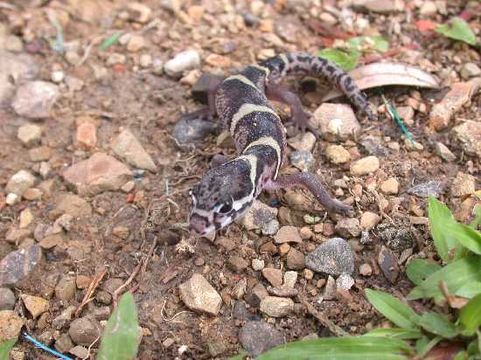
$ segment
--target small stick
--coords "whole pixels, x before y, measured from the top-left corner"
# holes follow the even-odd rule
[[[103,271],[95,275],[94,279],[90,282],[89,286],[85,295],[81,303],[75,312],[75,317],[78,317],[84,306],[90,302],[94,298],[90,298],[95,290],[99,285],[102,280],[106,274],[108,269],[104,269]]]
[[[137,275],[141,269],[142,265],[142,262],[139,262],[139,263],[135,268],[128,279],[119,287],[115,290],[113,294],[113,298],[114,308],[117,307],[117,300],[119,296],[120,293],[132,282]]]

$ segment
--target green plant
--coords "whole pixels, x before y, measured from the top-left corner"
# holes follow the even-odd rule
[[[469,227],[456,221],[447,207],[434,198],[429,198],[428,213],[434,246],[443,263],[442,265],[422,259],[414,259],[407,265],[406,274],[415,286],[408,295],[409,300],[421,299],[434,301],[431,311],[418,314],[408,304],[387,293],[371,289],[366,289],[366,297],[373,307],[396,326],[391,328],[376,328],[360,337],[349,336],[338,338],[324,338],[306,341],[297,341],[277,347],[259,356],[260,360],[281,359],[373,359],[408,359],[415,355],[416,359],[433,359],[437,359],[476,360],[481,359],[481,233],[475,229],[481,221],[481,209],[476,209],[477,217]]]
[[[7,340],[0,343],[0,360],[8,360],[10,351],[15,344],[17,340],[16,337],[15,339]]]
[[[456,17],[451,20],[449,24],[444,24],[438,25],[435,29],[435,31],[449,38],[465,42],[471,45],[476,45],[477,41],[476,42],[476,37],[474,33],[467,22],[460,18]]]

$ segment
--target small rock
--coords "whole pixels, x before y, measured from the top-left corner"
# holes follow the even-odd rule
[[[404,250],[410,248],[414,245],[415,240],[412,234],[412,230],[407,227],[403,225],[399,226],[387,222],[380,224],[377,228],[379,237],[390,249],[398,251]]]
[[[31,208],[26,208],[20,213],[19,218],[19,228],[22,229],[26,228],[32,223],[33,219],[33,215],[30,209]]]
[[[461,70],[461,77],[466,80],[467,80],[473,77],[480,76],[481,74],[481,68],[476,64],[471,62],[467,62],[469,63],[464,64]]]
[[[380,252],[378,256],[378,263],[384,275],[388,281],[394,284],[399,275],[399,268],[397,259],[393,252],[384,246],[382,246]]]
[[[246,295],[246,300],[250,305],[254,307],[258,307],[262,299],[263,299],[269,295],[265,287],[261,283],[257,283],[252,289],[251,292]]]
[[[51,81],[58,84],[62,82],[65,78],[65,74],[63,71],[59,70],[54,70],[56,71],[52,71],[50,78],[51,78]]]
[[[378,170],[380,166],[380,162],[378,158],[375,156],[369,156],[362,158],[352,163],[350,169],[350,173],[354,176],[361,176],[369,174],[374,172]]]
[[[335,227],[336,232],[339,234],[344,237],[356,237],[360,235],[361,233],[361,229],[360,224],[358,219],[354,218],[345,218],[338,221]]]
[[[405,138],[407,139],[404,139],[404,144],[407,150],[410,151],[420,151],[424,150],[424,146],[420,143],[414,140]]]
[[[217,54],[209,54],[205,60],[206,63],[214,67],[219,68],[223,68],[230,67],[232,64],[231,60],[229,57]]]
[[[75,297],[76,287],[75,278],[67,275],[64,275],[59,281],[55,288],[55,295],[58,299],[66,302],[71,300]]]
[[[236,255],[234,255],[230,257],[228,261],[229,267],[234,271],[238,273],[242,272],[244,270],[248,267],[248,262],[241,257]]]
[[[371,276],[372,274],[372,268],[370,264],[366,263],[362,264],[361,264],[359,268],[359,273],[363,276]]]
[[[452,196],[457,197],[463,197],[468,196],[475,192],[475,186],[476,182],[475,178],[471,175],[460,172],[458,172],[451,186],[451,192]]]
[[[364,230],[369,230],[373,228],[380,222],[381,218],[378,214],[370,212],[365,212],[361,215],[360,224],[361,228]]]
[[[207,343],[208,352],[212,358],[216,358],[227,350],[227,345],[222,341],[212,341]]]
[[[62,334],[55,342],[55,348],[59,351],[63,353],[67,352],[68,351],[72,348],[74,347],[74,345],[69,335],[67,334]]]
[[[327,140],[346,140],[351,137],[356,137],[360,134],[361,128],[351,107],[348,105],[329,103],[323,103],[314,113],[314,120],[322,135]]]
[[[105,191],[117,190],[124,184],[131,179],[132,175],[128,167],[114,158],[103,153],[94,153],[89,159],[81,161],[71,166],[61,174],[69,184],[75,187],[78,193],[83,194],[96,194]]]
[[[397,194],[399,191],[399,183],[397,179],[393,177],[390,178],[382,182],[380,186],[380,190],[385,194]]]
[[[241,220],[243,226],[248,230],[256,230],[254,229],[269,230],[270,225],[273,221],[277,221],[277,217],[278,209],[270,207],[258,200],[255,200],[253,204],[249,209],[246,214]]]
[[[294,248],[291,248],[288,253],[287,256],[287,268],[293,270],[301,270],[305,268],[305,258],[304,254],[300,251]]]
[[[82,346],[78,345],[69,350],[69,353],[75,356],[80,359],[86,359],[89,357],[90,353],[90,352],[87,347]]]
[[[17,137],[24,145],[29,146],[30,146],[39,142],[42,134],[42,130],[39,126],[32,124],[27,124],[20,127],[19,128],[17,132]]]
[[[15,285],[20,280],[30,274],[36,266],[41,261],[42,255],[41,248],[37,245],[32,245],[30,247],[11,252],[0,261],[0,286],[9,285]]]
[[[77,125],[76,133],[75,137],[75,141],[78,146],[79,147],[87,150],[93,148],[97,144],[96,126],[93,121],[84,121]]]
[[[260,305],[260,311],[271,317],[283,317],[289,315],[293,311],[294,307],[294,303],[292,299],[288,298],[278,297],[272,296],[268,296],[261,300]]]
[[[63,230],[67,232],[71,230],[72,226],[72,222],[74,218],[72,215],[68,214],[64,214],[55,220],[54,225],[54,229],[58,229],[57,231]]]
[[[463,149],[467,154],[476,156],[481,159],[481,121],[466,120],[465,122],[453,128],[452,132],[455,138],[460,142]]]
[[[114,53],[110,54],[106,61],[106,65],[109,66],[113,66],[119,64],[124,64],[126,61],[126,56],[122,54],[117,53]]]
[[[326,149],[325,153],[327,157],[332,163],[336,164],[340,164],[348,162],[351,160],[351,155],[343,146],[339,145],[328,145]]]
[[[26,238],[32,235],[32,231],[28,229],[18,229],[14,227],[11,227],[9,231],[7,233],[4,239],[8,242],[17,244],[19,243]]]
[[[307,255],[306,260],[306,267],[316,272],[324,273],[336,276],[345,273],[351,274],[354,270],[354,254],[347,241],[341,238],[331,238],[319,246],[312,252]]]
[[[393,12],[403,11],[405,7],[405,4],[403,0],[357,0],[353,3],[366,9],[377,13],[381,13],[385,14]]]
[[[27,82],[18,88],[12,106],[17,114],[24,117],[36,119],[47,118],[50,116],[50,112],[53,105],[59,97],[59,91],[57,85],[48,82],[40,81],[30,81],[32,82]]]
[[[89,203],[84,199],[77,195],[68,193],[60,196],[57,202],[56,207],[48,214],[52,218],[56,218],[63,214],[67,214],[72,216],[75,218],[89,217],[92,213],[92,209]]]
[[[218,293],[202,275],[198,274],[194,274],[189,280],[179,286],[180,294],[182,300],[188,308],[197,311],[206,312],[216,316],[220,309],[222,303],[222,299]]]
[[[288,288],[294,288],[297,281],[298,273],[295,271],[286,271],[286,273],[284,275],[284,281],[283,286],[287,287]]]
[[[292,138],[288,139],[288,144],[293,148],[298,151],[303,151],[312,152],[313,149],[316,141],[316,137],[310,132],[306,132],[302,134],[300,134]]]
[[[297,227],[293,226],[282,226],[274,237],[275,241],[276,244],[291,243],[298,243],[302,242],[302,240],[299,234]]]
[[[264,260],[260,259],[253,259],[252,262],[251,267],[252,265],[253,270],[257,271],[261,271],[264,268],[265,264]]]
[[[398,113],[403,120],[408,124],[409,124],[413,122],[414,114],[414,109],[410,106],[403,106],[397,108]]]
[[[176,141],[180,146],[191,146],[205,140],[206,136],[213,134],[218,128],[218,124],[214,122],[210,121],[206,121],[198,118],[190,119],[186,117],[182,117],[176,123],[173,130],[172,135]]]
[[[126,239],[128,238],[130,234],[130,230],[128,227],[124,226],[115,226],[112,230],[112,234],[122,239]]]
[[[193,84],[191,92],[193,99],[203,104],[208,104],[208,94],[211,88],[213,83],[217,83],[223,81],[224,77],[217,74],[211,73],[203,73],[197,81]]]
[[[434,1],[424,1],[421,6],[419,10],[420,15],[425,16],[431,16],[436,14],[437,13],[437,9],[436,4]]]
[[[280,332],[271,325],[263,321],[248,321],[241,329],[239,333],[239,341],[244,349],[252,356],[257,356],[276,346],[280,345],[284,343],[284,337],[281,332]]]
[[[143,169],[149,170],[155,173],[156,169],[156,166],[149,154],[145,151],[141,144],[133,134],[127,129],[125,129],[118,135],[112,143],[111,146],[115,154],[124,159],[130,164],[138,168]]]
[[[295,151],[291,152],[289,156],[291,164],[297,168],[302,171],[306,171],[310,169],[314,163],[314,158],[311,152],[303,150],[298,150],[300,151]]]
[[[336,288],[338,289],[347,291],[351,289],[351,288],[354,284],[354,279],[348,274],[341,274],[336,280]]]
[[[25,322],[13,311],[9,310],[4,310],[0,312],[0,343],[8,340],[15,339],[19,336],[21,329]]]
[[[92,280],[89,276],[83,275],[77,275],[76,277],[75,284],[76,282],[76,287],[80,289],[86,289],[90,284]]]
[[[336,283],[333,277],[329,275],[327,280],[325,286],[322,296],[323,299],[326,300],[332,300],[336,298]]]
[[[129,15],[129,19],[132,21],[138,22],[144,24],[148,22],[151,18],[152,14],[152,10],[146,5],[141,3],[135,2],[129,2],[127,6],[127,10]]]
[[[44,299],[40,297],[23,294],[21,297],[24,304],[27,309],[30,313],[34,319],[45,312],[48,311],[49,307],[49,301]]]
[[[14,193],[20,197],[26,190],[34,185],[35,181],[35,177],[29,172],[25,170],[20,170],[11,177],[8,182],[5,188],[6,192],[10,193]]]
[[[443,192],[444,188],[442,184],[440,182],[432,180],[433,181],[430,181],[418,184],[408,189],[407,192],[410,194],[425,198],[432,196],[433,196],[437,198]]]
[[[40,189],[36,188],[28,188],[23,194],[23,198],[30,201],[42,199],[41,198],[43,194],[43,193]],[[18,195],[14,194],[12,194],[16,196]]]
[[[29,155],[31,162],[35,162],[45,161],[51,158],[52,152],[51,148],[46,146],[42,146],[34,148],[33,148],[29,150]]]
[[[173,58],[166,62],[164,66],[164,70],[167,75],[174,77],[180,77],[184,71],[195,69],[200,67],[200,57],[199,53],[195,50],[188,50],[183,52],[179,53]]]
[[[441,157],[444,161],[449,162],[455,161],[456,157],[450,150],[447,146],[440,142],[436,142],[435,147],[435,151],[437,155]]]
[[[279,254],[281,257],[287,254],[289,251],[291,247],[288,243],[284,243],[280,245],[278,249]]]
[[[283,282],[283,279],[282,270],[278,269],[270,268],[264,268],[262,271],[262,275],[267,279],[272,286],[277,287],[281,286]]]
[[[11,310],[15,307],[16,299],[14,293],[8,288],[0,288],[0,311],[7,310]]]
[[[20,197],[16,194],[14,193],[8,193],[5,199],[5,203],[10,206],[12,206],[19,202],[20,201]]]
[[[309,281],[310,280],[312,280],[314,276],[314,272],[312,270],[305,268],[303,271],[303,275],[305,279]]]
[[[96,320],[89,317],[84,317],[73,320],[70,325],[68,333],[75,344],[80,345],[89,346],[100,336],[102,329],[100,325]]]
[[[16,54],[0,49],[0,105],[8,105],[15,91],[15,84],[35,78],[38,72],[38,67],[31,56],[23,53]],[[0,44],[2,41],[3,35],[0,35]]]
[[[58,330],[65,326],[72,318],[77,308],[75,305],[71,305],[61,312],[62,313],[52,320],[52,326],[56,329]]]
[[[132,191],[135,187],[135,182],[133,181],[127,181],[121,188],[121,190],[126,193],[128,193]]]
[[[448,127],[451,119],[454,114],[461,109],[463,105],[469,101],[473,95],[481,85],[481,78],[475,78],[467,82],[462,82],[453,84],[450,91],[447,93],[441,101],[433,106],[430,113],[429,122],[430,127],[437,131],[443,130]]]
[[[147,68],[151,66],[152,64],[152,56],[149,54],[141,54],[139,58],[139,65],[143,68]]]
[[[146,41],[144,37],[140,35],[131,35],[127,45],[127,50],[130,52],[137,52],[147,46],[147,45]]]

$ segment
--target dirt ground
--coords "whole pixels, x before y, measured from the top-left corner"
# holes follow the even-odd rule
[[[432,1],[433,8],[423,8],[424,1],[400,1],[402,7],[381,12],[353,6],[350,1],[239,1],[217,0],[193,1],[143,1],[141,6],[128,7],[129,1],[49,1],[33,0],[0,2],[0,49],[14,55],[3,61],[15,61],[26,56],[29,69],[37,68],[33,79],[55,84],[58,94],[47,116],[28,115],[15,105],[15,91],[27,80],[8,77],[14,91],[0,99],[0,256],[37,244],[42,248],[43,259],[27,277],[10,285],[15,295],[14,311],[21,317],[29,334],[66,353],[77,344],[93,359],[98,343],[99,330],[112,310],[116,289],[126,283],[120,292],[133,291],[143,333],[138,359],[226,358],[242,350],[238,333],[248,321],[263,320],[287,342],[309,336],[333,336],[333,331],[309,312],[303,302],[313,305],[325,318],[350,334],[360,334],[382,322],[363,295],[366,288],[380,288],[402,297],[411,287],[403,272],[407,261],[413,257],[434,257],[425,214],[426,197],[413,194],[412,186],[432,182],[441,188],[439,198],[446,202],[460,220],[469,222],[480,185],[480,154],[468,153],[450,130],[468,119],[480,123],[481,96],[475,94],[455,115],[446,128],[436,131],[428,126],[431,108],[446,94],[450,85],[481,76],[463,72],[467,63],[481,64],[476,48],[419,30],[416,20],[424,19],[440,24],[467,11],[472,15],[469,21],[478,37],[481,31],[479,1]],[[302,189],[262,196],[260,201],[279,209],[279,226],[294,225],[300,232],[303,242],[280,245],[269,235],[234,224],[212,241],[192,236],[186,226],[191,203],[188,192],[207,169],[213,154],[235,154],[230,141],[218,141],[215,134],[195,146],[179,147],[171,132],[182,114],[202,107],[192,99],[191,87],[203,72],[226,74],[272,54],[300,50],[313,53],[342,37],[383,34],[393,50],[383,60],[412,64],[440,78],[441,91],[398,86],[366,91],[373,108],[378,110],[379,120],[371,123],[359,115],[360,135],[346,140],[318,140],[312,148],[313,168],[337,197],[355,205],[357,223],[339,227],[342,216],[329,217]],[[305,256],[334,235],[345,238],[355,252],[354,285],[325,299],[327,275],[298,267],[295,306],[288,315],[276,318],[261,312],[253,290],[260,283],[266,288],[270,282],[250,265],[253,259],[263,260],[265,268],[287,269],[286,260],[292,247]],[[130,171],[120,183],[84,189],[72,185],[63,173],[96,153],[108,153]],[[179,285],[190,279],[195,272],[203,275],[222,298],[222,306],[216,316],[187,309],[179,294]],[[154,171],[140,169],[114,151],[113,142],[125,128],[130,131],[155,165]],[[420,148],[411,150],[394,122],[387,116],[380,93],[411,114],[407,124]],[[7,205],[7,182],[22,168],[36,177],[27,195]],[[194,48],[202,61],[177,76],[166,74],[162,66],[180,52]],[[379,158],[380,166],[369,174],[356,176],[349,170],[352,162],[369,155]],[[14,359],[52,359],[22,340],[14,347]],[[321,91],[306,93],[310,81],[296,84],[307,109],[313,112],[320,106]],[[350,161],[335,165],[325,154],[327,145],[339,144],[349,151]],[[35,317],[22,300],[25,294],[48,300],[46,309]],[[105,275],[89,301],[76,316],[71,310],[79,307],[91,281],[105,270]],[[41,128],[41,135],[29,143],[18,138],[19,127],[32,123]],[[72,334],[71,324],[78,318],[90,319],[84,335]],[[83,138],[78,128],[87,122],[96,135],[94,144]],[[363,232],[363,213],[376,213],[374,228]],[[450,161],[441,159],[436,144],[445,144],[456,158]],[[102,50],[101,43],[119,31],[120,38]],[[286,164],[283,172],[295,171],[291,164]],[[384,269],[380,257],[391,263]],[[294,139],[294,129],[287,132]]]

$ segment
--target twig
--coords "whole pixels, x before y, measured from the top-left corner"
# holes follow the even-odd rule
[[[81,303],[75,312],[75,317],[79,316],[80,313],[85,305],[89,303],[92,299],[91,297],[96,288],[98,287],[103,278],[106,274],[108,269],[104,269],[102,272],[98,273],[90,283],[86,293]]]
[[[337,336],[345,336],[349,335],[348,333],[338,326],[333,323],[332,321],[325,317],[322,313],[318,311],[309,303],[305,300],[301,298],[300,299],[301,303],[306,307],[307,311],[321,323],[321,324],[329,329],[329,331]]]
[[[142,265],[142,262],[139,262],[139,263],[135,268],[128,279],[119,287],[115,290],[113,294],[113,298],[114,308],[117,307],[117,300],[119,296],[120,293],[132,282],[137,275],[141,269]]]
[[[94,345],[95,345],[100,338],[100,336],[99,336],[89,345],[88,350],[88,355],[81,360],[85,360],[89,358],[90,356],[90,352],[93,346]]]

